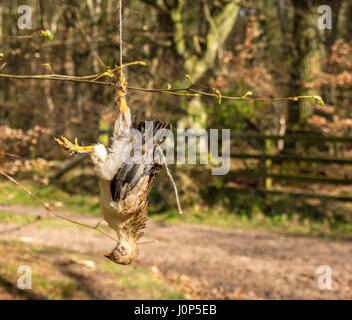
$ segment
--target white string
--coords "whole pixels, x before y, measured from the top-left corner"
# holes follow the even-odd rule
[[[122,0],[119,0],[119,34],[120,40],[119,38],[120,44],[120,70],[122,73],[123,57],[123,47],[122,43],[123,31],[122,11]]]
[[[181,214],[182,216],[183,213],[180,202],[177,188],[176,183],[175,183],[171,173],[169,170],[166,159],[159,145],[157,145],[157,147],[161,155],[166,172],[173,186],[174,190],[175,198],[176,198],[176,202],[179,214]]]
[[[118,0],[118,5],[119,25],[119,39],[120,43],[119,48],[119,70],[122,75],[123,71],[123,23],[122,3],[122,0]],[[117,83],[117,98],[119,102],[126,94],[126,88],[123,82],[121,81]],[[121,89],[121,93],[119,89]]]
[[[123,69],[122,71],[123,65],[123,46],[122,42],[123,34],[123,25],[122,4],[122,0],[118,0],[119,8],[118,12],[119,16],[119,23],[120,51],[119,62],[120,66],[119,67],[121,75],[123,71]],[[158,147],[160,152],[163,159],[163,164],[165,168],[167,174],[173,186],[177,205],[178,210],[179,214],[183,214],[183,212],[181,207],[177,188],[176,184],[173,179],[171,172],[170,172],[164,155],[162,151],[158,145]],[[117,85],[117,98],[119,102],[126,94],[126,89],[122,81],[120,81]],[[122,93],[121,94],[119,89],[121,89]]]

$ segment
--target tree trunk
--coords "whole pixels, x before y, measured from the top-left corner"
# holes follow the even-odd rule
[[[294,79],[296,91],[296,95],[320,95],[320,88],[316,89],[307,87],[305,84],[312,82],[315,78],[313,71],[318,72],[321,70],[321,50],[319,38],[319,30],[317,26],[317,7],[310,6],[308,2],[303,0],[298,0],[293,2],[295,12],[294,17],[294,37],[293,39],[296,45],[295,49],[296,53],[294,61],[296,67]],[[296,105],[299,108],[291,107],[289,114],[289,122],[291,128],[303,123],[313,112],[312,102],[306,98],[298,101]]]
[[[179,55],[183,57],[186,72],[191,76],[193,81],[197,82],[205,75],[207,71],[214,67],[218,55],[235,24],[240,6],[240,0],[233,0],[224,5],[221,12],[216,17],[211,17],[208,4],[204,3],[204,8],[205,14],[209,23],[209,31],[206,36],[206,48],[203,53],[199,56],[190,53],[191,51],[187,49],[186,45],[182,18],[185,0],[178,0],[178,5],[171,11],[171,16],[174,26],[174,41],[176,49]],[[181,120],[180,125],[184,127],[190,127],[194,128],[205,127],[207,122],[207,112],[199,97],[195,97],[188,105],[188,116]]]

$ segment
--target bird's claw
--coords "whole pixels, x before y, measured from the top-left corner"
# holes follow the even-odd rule
[[[93,146],[80,146],[79,147],[77,138],[75,138],[75,143],[70,142],[68,139],[62,136],[61,139],[57,138],[54,138],[54,140],[58,143],[60,147],[67,151],[71,154],[80,153],[92,153],[93,151]]]

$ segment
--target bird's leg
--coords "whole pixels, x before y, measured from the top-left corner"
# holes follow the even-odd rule
[[[67,138],[63,137],[60,138],[62,139],[56,138],[53,139],[59,144],[60,148],[61,147],[65,150],[69,152],[71,153],[69,154],[82,153],[87,153],[89,154],[93,152],[93,146],[80,146],[79,147],[77,138],[75,139],[75,143],[70,142]]]
[[[130,131],[131,123],[131,114],[125,98],[127,85],[127,82],[123,72],[119,67],[115,66],[117,78],[117,90],[116,99],[117,107],[119,111],[119,115],[115,123],[114,134],[113,132],[114,139],[118,139],[121,137],[128,136]]]

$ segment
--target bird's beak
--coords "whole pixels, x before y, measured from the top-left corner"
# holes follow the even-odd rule
[[[113,255],[111,253],[107,253],[103,255],[107,258],[109,258]]]

